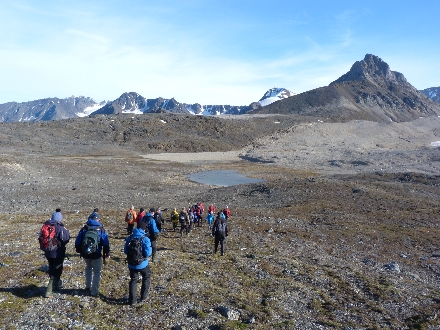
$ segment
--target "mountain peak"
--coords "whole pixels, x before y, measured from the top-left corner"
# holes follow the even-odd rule
[[[276,101],[290,97],[296,94],[284,88],[270,88],[258,102],[261,106],[265,106],[270,104]]]
[[[405,77],[400,72],[391,71],[389,65],[377,56],[370,54],[366,54],[363,60],[355,62],[352,66],[349,72],[348,72],[335,81],[330,84],[340,83],[347,81],[363,81],[367,80],[371,82],[381,83],[384,82],[391,82],[398,83],[400,82],[407,83]]]

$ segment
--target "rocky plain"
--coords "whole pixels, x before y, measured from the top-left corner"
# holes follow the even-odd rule
[[[120,114],[44,122],[0,124],[0,162],[1,176],[0,197],[0,329],[378,329],[440,329],[440,285],[440,150],[436,142],[440,140],[440,117],[430,117],[404,122],[349,121],[336,123],[323,117],[288,115],[254,115],[211,117],[175,114],[124,115]],[[129,275],[122,250],[126,234],[123,214],[132,204],[136,209],[162,206],[164,210],[166,230],[158,238],[158,258],[151,263],[152,277],[148,302],[131,307],[126,304]],[[97,207],[110,238],[111,257],[103,268],[99,297],[84,295],[84,263],[74,250],[74,239],[92,210]],[[169,210],[188,206],[199,201],[220,209],[228,205],[232,213],[224,257],[213,253],[213,240],[206,226],[194,229],[186,238],[171,230]],[[62,292],[52,298],[43,298],[48,279],[46,260],[39,249],[37,238],[40,227],[57,207],[62,209],[64,223],[72,235],[64,267]],[[189,181],[188,175],[209,170],[231,170],[265,182],[227,186],[216,186]]]

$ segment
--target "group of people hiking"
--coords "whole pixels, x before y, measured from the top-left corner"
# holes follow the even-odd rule
[[[133,305],[137,303],[137,283],[139,275],[142,279],[141,289],[139,302],[143,302],[148,296],[151,276],[151,272],[148,257],[153,263],[157,252],[156,242],[165,222],[161,207],[151,208],[147,211],[141,207],[138,214],[132,205],[125,215],[125,222],[127,226],[127,236],[124,246],[124,252],[127,256],[127,262],[130,275],[128,304]],[[75,240],[75,249],[85,261],[85,293],[94,297],[98,296],[102,267],[105,262],[110,256],[110,244],[108,235],[101,222],[97,207],[89,216],[85,224],[80,230]],[[61,277],[63,270],[63,266],[66,255],[66,246],[70,239],[70,234],[62,222],[63,217],[59,207],[43,225],[40,231],[39,238],[40,249],[43,250],[49,266],[48,272],[49,276],[49,281],[44,297],[53,297],[53,292],[60,292],[62,285]],[[228,205],[215,216],[216,211],[214,205],[210,205],[205,219],[209,229],[214,237],[214,253],[217,253],[220,244],[220,254],[224,256],[225,239],[228,235],[228,219],[231,215]],[[174,232],[180,222],[180,237],[185,232],[188,236],[193,226],[203,226],[204,205],[200,202],[178,212],[175,207],[171,213],[170,218]]]

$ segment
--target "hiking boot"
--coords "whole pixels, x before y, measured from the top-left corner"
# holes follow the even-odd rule
[[[45,294],[45,298],[52,298],[53,296],[53,291],[52,293],[53,288],[53,284],[54,282],[53,278],[50,278]]]
[[[91,295],[91,289],[89,288],[85,288],[85,295],[87,296]]]
[[[54,292],[58,292],[59,293],[61,291],[62,287],[62,280],[58,278],[54,278],[53,283],[53,290]]]

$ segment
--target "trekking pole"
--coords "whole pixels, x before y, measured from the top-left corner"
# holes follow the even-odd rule
[[[102,253],[103,261],[103,265],[106,265],[107,261],[106,263],[106,258],[103,247],[102,249]]]

